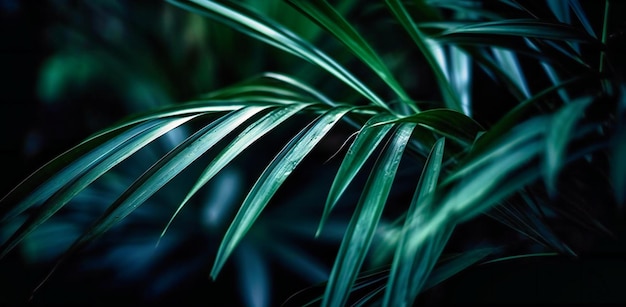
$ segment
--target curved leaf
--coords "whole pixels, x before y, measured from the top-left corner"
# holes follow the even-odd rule
[[[314,147],[346,113],[353,109],[353,107],[337,107],[320,116],[316,121],[303,130],[287,144],[264,171],[249,192],[222,240],[210,275],[214,280],[232,252],[250,228],[274,194],[295,168]]]
[[[243,131],[216,156],[205,169],[174,213],[161,235],[162,238],[174,219],[187,202],[191,199],[191,197],[221,170],[242,152],[247,149],[250,145],[298,112],[299,112],[312,104],[298,104],[293,106],[281,107],[267,114],[248,127]]]
[[[320,50],[283,27],[243,7],[230,1],[228,5],[212,1],[202,0],[168,0],[168,2],[183,8],[212,18],[226,24],[232,28],[275,47],[299,57],[324,69],[361,94],[373,103],[385,109],[389,110],[388,106],[374,93],[365,85],[340,65]]]
[[[288,2],[305,14],[333,35],[364,63],[372,69],[398,96],[403,102],[407,102],[411,100],[403,88],[393,76],[386,65],[380,58],[373,49],[349,22],[342,16],[325,0],[317,1],[289,0]],[[411,104],[409,105],[417,107]]]
[[[351,288],[355,280],[369,248],[375,230],[380,218],[398,168],[404,149],[416,124],[406,123],[400,125],[389,145],[380,156],[371,172],[360,199],[346,232],[335,261],[324,295],[322,306],[344,306]]]
[[[554,114],[547,135],[546,140],[544,174],[548,192],[553,196],[556,192],[556,184],[557,176],[563,164],[565,150],[570,140],[570,136],[574,126],[583,113],[586,108],[595,98],[587,96],[576,100],[565,106]]]
[[[27,221],[16,231],[12,235],[0,248],[0,258],[2,258],[26,236],[49,218],[66,204],[75,196],[90,184],[109,170],[134,153],[155,139],[188,121],[196,116],[187,116],[189,117],[161,120],[155,123],[145,123],[139,126],[148,126],[149,128],[136,135],[129,139],[119,143],[119,145],[103,155],[91,165],[85,167],[80,175],[73,178],[40,206],[36,212],[28,217]]]
[[[430,208],[441,170],[445,139],[441,138],[434,145],[426,162],[407,213],[407,217],[403,226],[400,239],[396,249],[384,298],[384,306],[410,306],[419,292],[422,283],[426,279],[439,256],[437,253],[424,253],[422,257],[417,257],[420,246],[411,242],[411,238],[421,231],[420,226],[425,218],[428,218]],[[417,282],[419,284],[412,284],[412,280]]]
[[[41,286],[68,257],[92,240],[100,236],[121,220],[131,213],[140,205],[199,157],[233,130],[250,118],[270,106],[254,106],[231,112],[196,132],[182,143],[173,149],[153,165],[116,199],[107,209],[68,249],[35,291]]]
[[[496,21],[471,23],[459,26],[458,23],[450,23],[442,22],[438,24],[445,30],[440,33],[435,35],[433,38],[446,40],[451,39],[455,36],[466,36],[466,37],[486,35],[491,36],[496,40],[499,35],[556,40],[583,42],[591,43],[595,41],[594,39],[578,29],[567,24],[534,19],[509,19]]]

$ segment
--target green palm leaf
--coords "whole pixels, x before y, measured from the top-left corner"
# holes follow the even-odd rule
[[[554,115],[546,138],[546,144],[544,174],[548,192],[554,195],[556,192],[556,183],[558,173],[563,165],[565,151],[567,145],[571,139],[572,130],[577,121],[581,116],[586,108],[594,99],[594,97],[583,97],[565,106]]]
[[[296,167],[314,147],[344,115],[353,109],[353,107],[338,107],[330,110],[302,131],[287,144],[268,166],[251,189],[234,219],[223,238],[218,251],[211,273],[211,277],[215,278],[234,249],[258,217],[273,195]]]
[[[189,10],[212,18],[224,23],[237,30],[243,33],[310,62],[324,69],[377,105],[388,110],[388,106],[375,94],[366,86],[344,68],[324,53],[288,30],[253,12],[241,6],[231,2],[228,5],[212,1],[202,0],[190,0],[186,1],[178,0],[168,0],[168,2]]]
[[[367,65],[396,93],[403,103],[407,103],[411,100],[400,84],[393,76],[385,64],[374,50],[349,22],[342,17],[333,7],[324,0],[307,1],[297,0],[289,0],[290,4],[303,12],[322,27],[331,33],[365,64]],[[412,104],[407,104],[412,107],[417,108]]]
[[[193,162],[234,129],[256,114],[269,108],[269,106],[253,106],[234,111],[214,121],[198,131],[176,147],[158,161],[143,174],[120,196],[107,209],[69,248],[57,263],[46,278],[41,282],[40,287],[47,279],[70,255],[79,250],[86,244],[105,233],[113,226],[135,210],[140,205]]]
[[[310,106],[310,104],[297,104],[291,106],[281,107],[274,110],[264,116],[249,126],[243,131],[216,156],[205,169],[179,206],[163,231],[161,237],[163,236],[176,216],[188,201],[210,180],[229,163],[253,143],[285,121],[297,113]]]
[[[371,172],[360,199],[349,225],[336,258],[324,295],[322,306],[344,306],[351,288],[357,276],[371,242],[374,232],[380,218],[405,147],[416,124],[403,124],[399,126],[389,145],[380,156]]]
[[[426,59],[434,73],[445,103],[447,107],[454,110],[461,111],[462,109],[461,103],[453,88],[447,79],[444,72],[441,68],[441,66],[437,61],[426,37],[419,28],[407,11],[401,1],[397,0],[387,0],[386,3],[389,8],[415,43]]]
[[[149,125],[138,126],[133,128],[134,125],[147,121],[179,116],[186,116],[210,112],[219,112],[236,110],[248,105],[254,105],[254,103],[244,102],[218,101],[204,101],[200,102],[189,103],[166,108],[143,115],[134,116],[121,123],[97,133],[73,148],[60,155],[36,171],[5,196],[0,202],[5,203],[17,203],[1,220],[6,220],[19,214],[28,208],[48,198],[60,188],[92,166],[117,147],[140,134],[147,129],[149,129]],[[159,122],[154,122],[150,125],[157,125]]]
[[[428,276],[431,269],[430,265],[434,266],[439,255],[428,248],[422,249],[427,252],[418,253],[419,246],[411,243],[411,238],[421,231],[420,226],[424,219],[428,217],[432,200],[436,189],[442,162],[445,141],[442,137],[434,145],[422,171],[413,199],[407,213],[405,224],[401,232],[401,237],[397,246],[392,264],[384,300],[384,306],[395,306],[410,305],[419,292],[422,283]],[[443,246],[447,240],[431,240],[432,243]]]
[[[329,191],[320,224],[315,236],[318,236],[328,216],[343,193],[367,160],[383,140],[386,135],[394,125],[389,124],[383,125],[374,125],[376,124],[390,120],[396,117],[389,115],[379,115],[369,120],[359,132],[355,140],[350,147],[337,173]]]
[[[86,188],[90,184],[105,173],[125,159],[157,138],[178,126],[192,119],[197,116],[194,115],[185,117],[147,122],[139,125],[135,128],[140,128],[140,134],[134,134],[127,136],[125,141],[111,143],[119,145],[99,157],[92,165],[84,166],[82,172],[69,180],[67,184],[58,189],[52,196],[41,205],[35,213],[29,216],[27,221],[0,247],[0,258],[2,258],[24,238],[37,227],[43,223],[66,204],[75,196]],[[28,205],[28,203],[22,203],[22,205]],[[144,131],[144,126],[148,127]]]
[[[589,43],[594,42],[594,39],[578,29],[570,25],[562,23],[543,21],[532,19],[511,19],[498,21],[470,23],[465,25],[460,25],[457,23],[449,23],[443,22],[438,25],[445,30],[437,34],[434,37],[442,40],[453,39],[454,36],[466,36],[466,38],[474,36],[497,36],[501,35],[508,36],[518,36],[522,37],[555,40],[571,41]]]

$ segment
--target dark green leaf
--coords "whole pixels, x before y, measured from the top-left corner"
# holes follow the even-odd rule
[[[491,36],[495,40],[499,35],[510,36],[517,36],[521,37],[581,42],[594,42],[594,39],[576,28],[566,24],[533,19],[509,19],[505,20],[488,22],[478,22],[460,26],[457,24],[448,24],[443,22],[439,25],[445,30],[434,37],[445,40],[457,36],[467,35],[465,36]]]
[[[321,221],[315,236],[318,236],[327,218],[337,202],[350,183],[367,160],[392,128],[393,124],[371,126],[379,123],[391,120],[396,117],[389,115],[382,115],[371,118],[359,132],[355,140],[350,147],[338,171],[328,194]]]
[[[171,130],[195,117],[194,115],[182,118],[167,119],[141,124],[137,127],[144,126],[149,127],[145,130],[141,129],[141,132],[119,143],[116,147],[112,148],[101,156],[91,165],[85,165],[83,170],[57,191],[46,201],[42,204],[34,214],[30,215],[28,219],[3,245],[0,249],[0,258],[2,258],[26,236],[49,218],[71,200],[75,196],[83,190],[90,184],[109,170],[134,153],[155,139]]]
[[[211,277],[215,278],[236,246],[242,239],[274,194],[295,168],[314,147],[346,113],[350,111],[353,107],[336,107],[323,115],[289,142],[274,159],[261,175],[250,191],[222,240],[211,273]]]
[[[256,13],[244,7],[231,2],[227,4],[204,0],[168,0],[168,2],[183,8],[214,19],[256,39],[299,57],[324,69],[377,105],[385,109],[389,108],[377,95],[344,68],[320,50],[283,27]]]
[[[559,110],[553,117],[546,137],[545,160],[543,171],[548,191],[553,196],[556,192],[556,186],[557,176],[564,162],[564,154],[567,146],[571,139],[571,134],[576,123],[583,113],[586,108],[595,98],[587,96],[576,100],[568,104]]]
[[[445,103],[448,108],[459,111],[462,110],[461,104],[440,65],[434,55],[431,45],[425,36],[417,26],[401,1],[397,0],[386,0],[387,5],[397,19],[413,40],[426,59],[434,73]]]
[[[290,117],[311,105],[309,104],[298,104],[279,108],[267,114],[248,127],[243,131],[213,159],[209,165],[205,169],[181,203],[163,231],[161,237],[163,236],[176,216],[184,206],[191,198],[201,188],[212,178],[237,156],[264,135],[271,131]]]
[[[429,264],[434,265],[439,254],[426,248],[427,252],[418,253],[421,246],[412,242],[411,238],[421,231],[420,226],[430,213],[432,202],[441,170],[445,139],[441,138],[435,143],[425,164],[408,211],[407,215],[394,256],[384,298],[384,306],[410,306],[419,292],[421,285],[428,275],[432,268]],[[446,244],[439,241],[435,244]],[[416,256],[421,254],[423,257]]]
[[[375,230],[380,218],[405,147],[416,124],[402,124],[398,128],[391,142],[378,159],[369,177],[345,235],[335,261],[324,295],[322,306],[344,306],[350,291],[367,253]]]
[[[385,82],[389,85],[402,101],[406,102],[411,101],[409,97],[401,86],[391,73],[388,68],[372,48],[350,23],[346,20],[330,5],[324,0],[311,1],[293,0],[289,0],[290,3],[332,34],[363,62],[367,65]]]

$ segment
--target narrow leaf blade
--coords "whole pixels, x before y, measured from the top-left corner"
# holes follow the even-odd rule
[[[416,124],[405,123],[400,125],[389,145],[381,155],[371,173],[349,225],[336,258],[324,295],[322,306],[344,306],[349,293],[361,267],[379,221],[405,147]]]
[[[246,197],[242,205],[228,229],[222,240],[211,273],[212,279],[216,277],[230,255],[258,217],[271,198],[295,168],[314,147],[346,113],[350,111],[353,107],[339,107],[330,110],[295,137],[281,151],[264,171]]]
[[[411,285],[411,281],[415,280],[414,276],[425,280],[431,267],[423,267],[415,264],[416,262],[436,264],[432,261],[425,260],[431,257],[437,258],[440,255],[433,253],[428,253],[424,255],[426,259],[416,257],[420,245],[414,244],[411,240],[421,229],[422,220],[429,214],[432,197],[434,196],[441,168],[444,149],[445,139],[441,138],[434,145],[426,162],[416,189],[414,196],[407,213],[407,217],[403,226],[400,240],[397,246],[390,272],[390,276],[385,294],[384,301],[384,306],[391,306],[412,305],[413,298],[419,293],[420,285]],[[421,283],[418,278],[417,282]],[[416,288],[416,292],[412,291]]]
[[[399,97],[403,101],[410,101],[409,97],[403,88],[393,76],[386,65],[367,42],[347,20],[342,16],[326,1],[315,1],[289,0],[290,3],[332,34],[363,62],[371,68]]]
[[[359,132],[355,140],[350,147],[337,173],[329,191],[320,224],[316,233],[316,237],[319,234],[327,218],[337,202],[350,183],[386,135],[391,129],[393,125],[389,124],[372,126],[378,123],[394,119],[396,117],[389,115],[382,115],[371,118]]]
[[[260,138],[297,113],[311,105],[309,104],[298,104],[296,105],[279,108],[267,114],[245,129],[210,162],[176,210],[160,236],[163,237],[173,220],[186,204],[200,189],[229,163],[256,141]]]

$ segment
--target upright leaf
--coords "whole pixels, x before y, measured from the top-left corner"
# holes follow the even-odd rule
[[[381,125],[375,125],[375,124],[394,119],[396,117],[389,115],[380,115],[370,119],[359,132],[355,140],[350,147],[337,173],[329,191],[320,224],[315,236],[318,236],[328,216],[343,193],[367,160],[392,128],[393,124]]]
[[[421,246],[412,242],[411,238],[421,231],[420,226],[430,213],[432,201],[441,169],[445,141],[442,137],[434,145],[426,162],[407,213],[407,217],[401,232],[401,236],[396,249],[384,298],[384,306],[411,306],[420,289],[420,285],[412,285],[411,281],[417,279],[418,283],[423,283],[432,267],[419,265],[423,263],[434,265],[439,255],[431,252],[423,254],[424,258],[418,256],[418,250]]]
[[[557,176],[563,164],[565,150],[571,139],[571,134],[577,121],[581,116],[586,108],[595,98],[587,96],[579,99],[561,108],[552,118],[546,139],[545,164],[543,170],[548,191],[553,196],[556,192],[556,186]]]
[[[360,199],[346,232],[335,261],[324,295],[322,306],[344,306],[349,293],[361,267],[371,243],[375,229],[379,221],[404,150],[414,128],[415,124],[407,123],[399,126],[393,138],[380,156],[371,172]]]
[[[313,148],[352,107],[337,107],[324,114],[302,131],[287,144],[262,173],[246,197],[242,205],[228,229],[221,242],[211,273],[212,279],[216,277],[230,255],[278,189],[296,167]]]
[[[399,0],[387,0],[386,2],[388,7],[413,40],[426,59],[434,73],[445,103],[448,108],[459,111],[462,110],[461,104],[446,76],[444,72],[434,56],[433,51],[427,42],[427,38],[417,26],[412,18],[407,11],[403,3]]]

